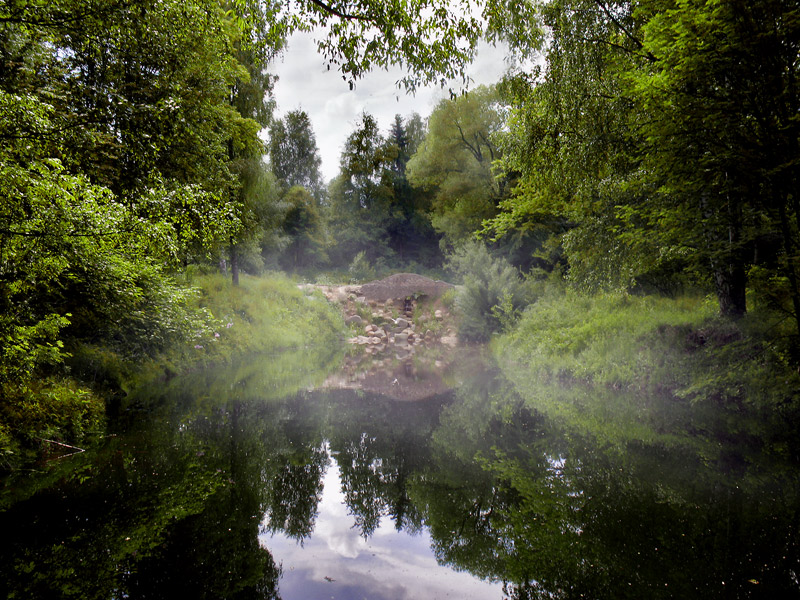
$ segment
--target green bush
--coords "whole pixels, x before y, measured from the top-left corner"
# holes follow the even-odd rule
[[[355,255],[348,268],[348,272],[351,283],[359,283],[371,280],[376,277],[376,269],[368,260],[365,251],[360,251]]]
[[[11,469],[34,457],[39,451],[43,444],[56,448],[58,442],[73,445],[80,445],[93,434],[101,430],[104,418],[104,402],[100,397],[73,381],[49,378],[28,386],[4,386],[2,390],[5,400],[0,405],[0,469]]]
[[[448,268],[461,278],[463,283],[456,293],[455,304],[460,316],[459,327],[459,335],[467,340],[484,341],[489,339],[493,333],[510,329],[516,321],[522,310],[532,299],[532,290],[529,284],[520,277],[519,272],[504,259],[492,257],[486,247],[482,244],[473,242],[460,246],[448,259]]]

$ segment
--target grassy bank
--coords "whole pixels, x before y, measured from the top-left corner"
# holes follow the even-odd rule
[[[104,431],[105,408],[142,383],[227,363],[241,355],[296,350],[310,346],[333,346],[343,335],[344,327],[341,316],[320,294],[309,295],[298,289],[294,281],[280,273],[262,277],[242,277],[240,287],[233,287],[230,281],[218,275],[204,275],[178,283],[194,290],[181,296],[186,302],[166,306],[157,313],[170,312],[157,326],[126,328],[125,335],[101,336],[91,340],[74,339],[67,342],[70,357],[64,366],[41,378],[35,384],[4,387],[5,400],[0,407],[0,470],[11,470],[38,458],[53,458],[72,451],[68,446],[84,446]]]
[[[789,422],[800,406],[800,378],[790,359],[784,322],[772,314],[756,311],[737,321],[719,319],[715,303],[703,298],[674,299],[615,295],[586,296],[562,291],[546,292],[525,312],[513,330],[493,341],[493,350],[507,376],[533,407],[584,431],[603,436],[610,442],[687,440],[686,433],[759,437],[763,432],[755,431],[769,420],[777,419]]]

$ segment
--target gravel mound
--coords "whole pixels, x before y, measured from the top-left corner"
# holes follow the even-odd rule
[[[442,281],[434,280],[414,273],[399,273],[380,280],[361,285],[360,294],[368,300],[380,301],[395,300],[401,300],[416,293],[424,294],[430,299],[435,299],[439,297],[446,291],[454,287],[453,285]]]

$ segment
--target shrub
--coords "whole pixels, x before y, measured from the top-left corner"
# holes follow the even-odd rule
[[[374,279],[376,275],[376,270],[368,261],[365,251],[361,251],[356,254],[348,268],[348,272],[352,283],[358,283]]]
[[[521,311],[532,299],[532,289],[520,276],[519,272],[503,258],[492,257],[484,244],[473,242],[460,246],[448,259],[448,268],[461,277],[463,284],[456,293],[455,304],[460,314],[459,334],[466,339],[478,341],[486,341],[493,333],[509,329],[520,315]]]

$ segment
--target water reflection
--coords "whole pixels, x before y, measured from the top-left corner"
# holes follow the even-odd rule
[[[511,382],[474,361],[446,361],[431,392],[419,401],[354,385],[330,385],[329,366],[337,358],[302,355],[257,360],[159,385],[129,400],[114,426],[117,432],[102,448],[68,459],[38,476],[13,481],[1,498],[0,594],[6,597],[143,598],[445,598],[761,598],[799,595],[797,444],[791,429],[764,420],[745,432],[749,418],[687,406],[665,408],[658,398],[634,399],[599,391],[593,404],[588,390],[535,388]],[[617,411],[618,426],[591,411],[627,402],[639,410]]]

